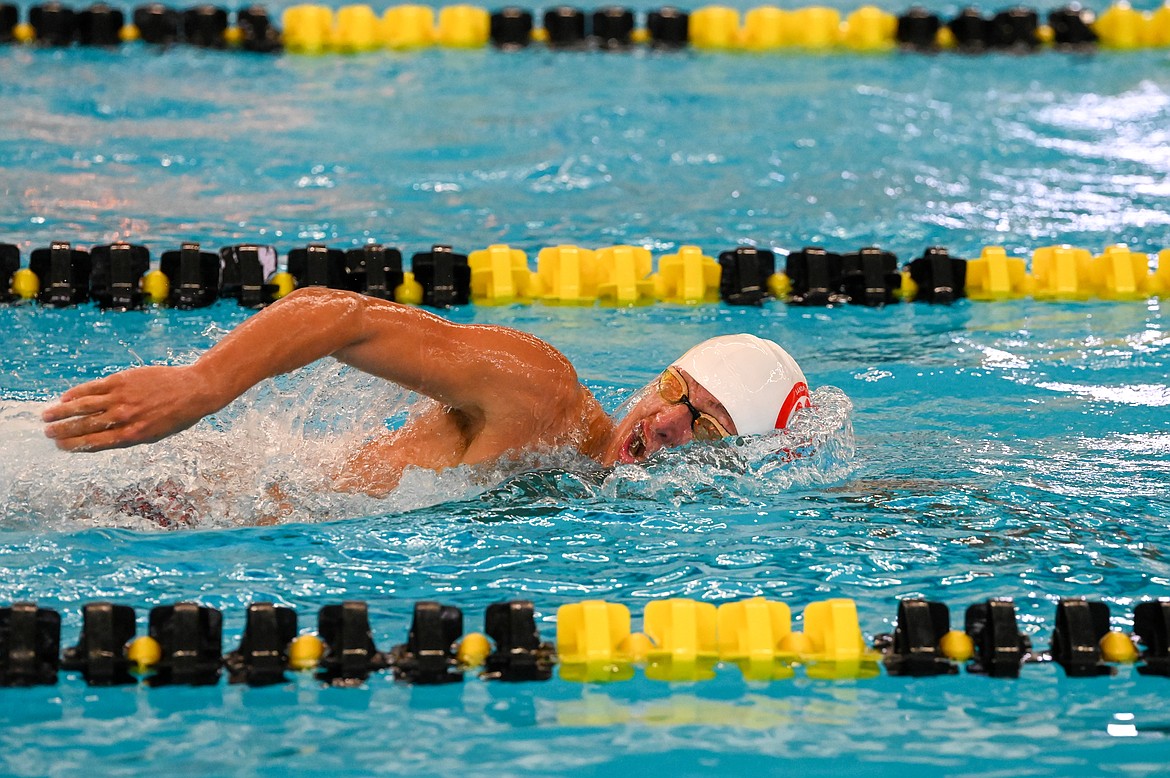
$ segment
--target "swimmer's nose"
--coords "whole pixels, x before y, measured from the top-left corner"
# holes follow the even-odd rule
[[[691,426],[692,416],[690,410],[682,404],[668,406],[655,415],[651,429],[651,436],[657,444],[656,448],[678,445],[690,439],[692,433]]]

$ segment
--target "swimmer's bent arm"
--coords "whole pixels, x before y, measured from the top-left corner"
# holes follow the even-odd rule
[[[575,372],[563,355],[537,338],[507,328],[455,324],[421,310],[352,293],[306,287],[252,316],[190,366],[150,366],[131,369],[74,387],[43,413],[47,434],[61,449],[94,451],[153,442],[188,428],[205,416],[219,410],[261,380],[290,371],[330,355],[357,368],[423,394],[478,420],[519,407],[531,409],[565,394],[568,387],[578,387]]]

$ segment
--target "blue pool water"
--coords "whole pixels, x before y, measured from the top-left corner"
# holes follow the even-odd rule
[[[553,636],[557,606],[593,597],[624,603],[639,617],[648,601],[677,595],[718,603],[761,594],[801,608],[826,597],[854,597],[866,636],[891,630],[898,598],[917,595],[948,602],[956,625],[967,605],[994,596],[1016,597],[1024,630],[1047,649],[1057,597],[1082,595],[1108,602],[1121,629],[1140,600],[1170,595],[1170,381],[1165,301],[1048,303],[1025,301],[828,309],[466,307],[445,314],[458,321],[503,323],[538,334],[565,352],[609,410],[653,377],[664,361],[709,335],[750,330],[785,343],[822,394],[807,427],[823,442],[821,455],[785,467],[750,447],[678,452],[646,467],[599,472],[554,454],[525,474],[416,476],[384,502],[320,491],[320,465],[346,440],[411,407],[411,397],[325,363],[256,389],[213,420],[161,445],[88,457],[55,452],[35,421],[40,406],[74,383],[134,364],[188,361],[249,314],[226,303],[198,312],[109,313],[0,306],[0,603],[30,599],[63,612],[63,643],[75,643],[82,603],[106,598],[137,607],[141,622],[151,606],[191,599],[225,610],[225,649],[235,648],[248,602],[268,600],[296,607],[307,630],[323,604],[367,599],[379,648],[404,641],[413,601],[432,598],[464,608],[467,630],[480,629],[486,604],[521,596],[537,602],[542,633]],[[1168,247],[1170,73],[1165,52],[1016,56],[768,56],[429,51],[356,57],[276,58],[132,47],[116,52],[0,49],[0,239],[28,251],[62,238],[87,246],[126,237],[159,253],[192,238],[210,247],[259,239],[287,249],[320,240],[343,248],[376,238],[413,253],[445,240],[466,251],[505,241],[530,253],[557,243],[646,245],[659,255],[688,242],[714,253],[745,241],[787,249],[815,242],[843,251],[877,243],[907,260],[934,242],[967,257],[994,243],[1021,255],[1064,241],[1096,250],[1118,240],[1147,253]],[[408,688],[378,674],[361,690],[324,689],[307,676],[279,688],[88,689],[74,676],[53,687],[0,691],[0,772],[11,774],[138,774],[159,765],[181,774],[657,774],[762,773],[1160,775],[1170,750],[1167,682],[1122,668],[1114,678],[1069,679],[1052,663],[1026,666],[1018,682],[974,677],[745,683],[733,667],[706,683],[532,684]],[[165,533],[117,510],[117,494],[167,482],[194,496],[195,527]],[[296,513],[274,528],[250,525],[267,507],[260,485],[277,477],[291,484]]]

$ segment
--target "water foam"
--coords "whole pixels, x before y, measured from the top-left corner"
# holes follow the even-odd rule
[[[272,521],[317,521],[401,511],[472,493],[477,488],[464,472],[407,474],[400,489],[385,500],[331,490],[331,474],[363,437],[400,422],[416,406],[430,402],[403,389],[327,360],[255,387],[223,410],[185,431],[154,444],[104,452],[72,454],[60,451],[43,435],[42,402],[0,402],[0,449],[20,454],[0,460],[0,514],[6,527],[27,525],[67,530],[85,526],[111,526],[137,529],[236,526]]]

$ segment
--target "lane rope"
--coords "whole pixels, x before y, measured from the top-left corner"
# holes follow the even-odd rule
[[[1141,301],[1170,295],[1170,248],[1151,255],[1115,243],[1094,254],[1087,249],[1063,245],[1036,248],[1030,261],[1009,255],[1002,246],[987,246],[973,259],[952,256],[945,247],[931,246],[905,264],[892,252],[872,246],[839,253],[816,246],[789,251],[742,245],[709,256],[700,246],[686,245],[656,258],[644,247],[623,245],[591,249],[573,245],[549,246],[538,251],[534,270],[525,252],[502,243],[464,254],[443,243],[413,254],[407,270],[401,249],[374,243],[346,250],[317,243],[289,250],[282,263],[276,246],[241,243],[209,251],[196,242],[185,242],[153,261],[148,247],[123,241],[84,249],[63,240],[32,250],[25,265],[18,245],[0,243],[0,304],[33,301],[55,308],[94,302],[104,309],[133,310],[155,305],[186,309],[206,307],[219,299],[234,299],[245,307],[260,308],[300,287],[317,286],[344,289],[407,304],[434,306],[531,304],[572,305],[707,304],[762,305],[774,299],[808,307],[850,304],[885,306],[907,301],[948,304],[964,298],[983,301],[1012,299]]]
[[[633,46],[757,52],[840,51],[881,52],[900,48],[921,51],[959,50],[965,53],[1095,48],[1124,50],[1170,47],[1170,7],[1143,13],[1120,1],[1098,15],[1073,3],[1049,11],[1042,24],[1038,10],[1020,5],[989,14],[968,6],[949,19],[916,6],[897,16],[870,5],[842,15],[838,9],[816,6],[787,10],[765,5],[744,11],[714,4],[687,11],[668,6],[648,11],[641,19],[627,7],[607,6],[589,12],[569,5],[545,8],[536,27],[534,12],[514,5],[493,11],[464,3],[435,9],[425,5],[395,5],[378,15],[370,5],[356,4],[336,8],[313,4],[293,5],[282,12],[279,27],[262,5],[251,5],[231,13],[224,7],[206,4],[178,10],[159,3],[136,6],[129,12],[102,2],[78,10],[60,2],[49,2],[31,6],[23,22],[15,4],[0,4],[0,43],[27,43],[58,47],[74,45],[112,47],[136,41],[162,46],[182,44],[203,48],[269,53],[324,54],[416,49],[431,47],[521,49],[535,43],[556,49],[624,50]]]
[[[136,636],[136,612],[129,606],[100,601],[83,605],[79,643],[61,652],[61,614],[25,601],[0,609],[0,686],[56,685],[61,670],[79,673],[89,685],[103,686],[142,683],[152,686],[217,684],[226,668],[230,682],[261,686],[288,682],[287,670],[312,672],[327,686],[357,686],[382,670],[409,684],[430,685],[462,682],[469,671],[488,681],[546,681],[557,667],[563,680],[591,683],[629,680],[639,667],[652,680],[692,682],[713,679],[719,666],[736,666],[747,681],[776,681],[802,674],[815,679],[863,679],[879,675],[925,677],[960,673],[1017,679],[1027,663],[1052,661],[1070,678],[1114,675],[1119,664],[1136,664],[1137,674],[1170,677],[1170,597],[1140,602],[1133,611],[1132,633],[1112,628],[1108,604],[1083,598],[1058,600],[1048,650],[1039,650],[1020,628],[1013,600],[996,597],[967,607],[961,629],[952,629],[947,604],[923,599],[899,600],[894,632],[864,639],[853,599],[837,598],[810,603],[802,610],[801,631],[795,631],[789,605],[758,597],[719,605],[679,597],[646,603],[642,632],[631,632],[631,613],[625,605],[595,599],[567,604],[557,609],[555,644],[540,637],[534,604],[526,599],[492,603],[484,613],[484,632],[464,634],[462,609],[433,601],[415,602],[407,640],[384,652],[374,645],[367,602],[353,600],[320,608],[315,632],[299,633],[296,610],[266,602],[249,604],[239,647],[225,655],[222,646],[223,612],[194,602],[155,606],[148,614],[148,635]]]

